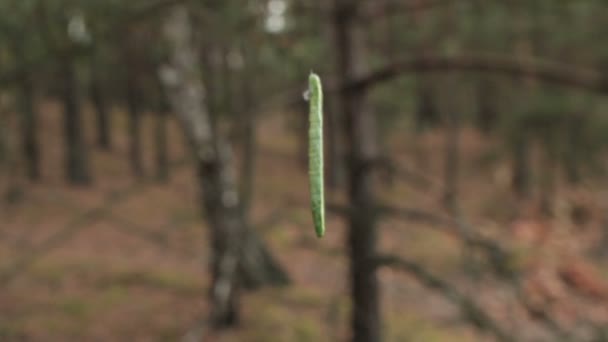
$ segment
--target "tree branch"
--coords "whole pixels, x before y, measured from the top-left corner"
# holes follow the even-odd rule
[[[376,267],[389,267],[402,270],[413,276],[426,287],[437,292],[448,300],[457,305],[466,319],[479,329],[492,334],[500,341],[514,341],[515,339],[501,328],[494,319],[476,304],[474,300],[460,293],[455,286],[450,284],[426,271],[423,267],[411,260],[393,255],[381,255],[376,258],[375,263]]]
[[[518,59],[503,55],[490,53],[483,53],[479,54],[465,54],[454,56],[444,56],[427,54],[391,63],[347,84],[342,86],[342,91],[364,91],[377,84],[391,80],[409,72],[461,71],[490,72],[519,77],[530,77],[546,82],[581,88],[600,93],[608,93],[608,78],[596,70],[580,67],[574,67],[561,63],[532,58]]]

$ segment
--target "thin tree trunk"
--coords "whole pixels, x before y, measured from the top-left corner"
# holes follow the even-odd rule
[[[139,86],[137,82],[137,77],[134,71],[131,70],[127,72],[127,91],[128,123],[129,147],[129,161],[133,175],[137,178],[143,178],[144,174],[144,169],[142,156],[141,137],[141,99]]]
[[[525,126],[520,124],[517,128],[514,150],[513,171],[513,188],[517,196],[521,198],[529,198],[532,194],[532,165],[530,161],[531,137],[528,133]],[[529,13],[525,13],[515,8],[511,8],[516,18],[515,25],[516,31],[521,38],[515,40],[515,50],[516,58],[523,60],[534,55],[535,43],[531,34],[525,30],[526,22],[532,20]],[[524,92],[517,90],[521,102],[528,106],[533,95],[538,92],[538,81],[532,77],[526,77],[517,85],[522,87]]]
[[[15,134],[16,133],[8,129],[12,126],[12,121],[10,115],[10,111],[4,98],[0,98],[0,147],[1,151],[0,160],[1,164],[5,169],[4,175],[6,179],[7,183],[6,187],[1,195],[2,196],[1,200],[9,204],[15,203],[21,199],[23,194],[21,178],[20,177],[16,143]]]
[[[243,257],[253,251],[255,255],[267,254],[261,243],[255,243],[253,232],[249,231],[243,216],[236,180],[233,161],[228,144],[217,135],[212,128],[210,116],[206,108],[205,90],[198,73],[200,59],[192,41],[192,29],[187,9],[182,5],[176,5],[166,17],[163,33],[169,46],[169,63],[161,69],[161,79],[173,109],[179,119],[191,145],[197,162],[197,172],[201,196],[202,209],[209,223],[212,249],[210,299],[211,303],[210,322],[216,328],[227,327],[237,323],[239,298],[243,281],[249,267],[244,261],[252,262]]]
[[[444,172],[445,181],[444,194],[444,204],[450,214],[456,214],[458,206],[457,200],[458,198],[458,191],[460,160],[460,146],[461,124],[461,116],[458,109],[454,108],[447,110],[447,130],[445,139]]]
[[[169,179],[169,171],[167,139],[167,124],[168,112],[163,108],[158,108],[155,118],[155,151],[156,173],[156,179],[160,182],[167,182]]]
[[[325,125],[323,138],[326,143],[325,151],[326,179],[327,188],[333,190],[344,187],[346,177],[345,173],[344,144],[344,137],[341,125],[342,121],[338,99],[334,96],[328,96],[324,98],[324,121]],[[314,3],[317,5],[317,14],[326,13],[330,12],[333,5],[331,1],[318,0]],[[334,28],[330,25],[323,25],[323,31],[324,39],[331,42],[334,38]],[[324,76],[324,82],[331,84],[337,84],[337,75],[333,71]]]
[[[366,105],[365,92],[349,90],[340,94],[342,116],[344,120],[346,140],[348,145],[347,160],[349,181],[348,188],[350,212],[349,219],[348,244],[350,261],[350,285],[353,304],[351,321],[353,333],[353,342],[375,342],[381,340],[381,322],[379,304],[379,286],[374,264],[377,235],[374,210],[375,202],[373,191],[372,166],[376,158],[374,117],[370,114]],[[361,32],[356,25],[356,5],[349,1],[335,0],[333,23],[334,27],[338,77],[341,84],[345,84],[362,72],[364,60]]]
[[[332,97],[325,100],[324,122],[326,122],[326,126],[324,130],[324,139],[327,143],[325,153],[328,172],[327,183],[329,189],[336,189],[340,187],[344,184],[345,174],[344,166],[343,149],[341,137],[343,136],[340,127],[341,121],[338,104]]]
[[[477,111],[476,115],[477,127],[485,134],[489,134],[494,131],[498,117],[498,113],[496,103],[496,90],[494,84],[485,77],[478,81],[476,89],[477,105]]]
[[[581,179],[580,163],[584,160],[580,156],[586,154],[582,147],[583,146],[582,141],[584,141],[584,131],[585,119],[582,114],[582,110],[578,110],[576,113],[572,113],[572,117],[568,119],[567,138],[568,144],[566,157],[564,161],[567,181],[572,185],[580,184]]]
[[[0,98],[0,167],[5,167],[9,158],[10,151],[9,146],[9,138],[8,134],[9,130],[8,121],[8,115],[6,109],[5,110],[3,100],[4,99]]]
[[[540,209],[545,216],[550,217],[553,215],[553,207],[557,189],[557,172],[556,155],[551,151],[546,151],[542,162],[543,176],[541,183],[540,196]]]
[[[168,124],[169,114],[171,110],[169,101],[165,95],[162,82],[158,76],[152,78],[155,83],[157,102],[156,102],[155,125],[154,130],[156,178],[157,181],[164,183],[168,181],[170,176],[168,141]],[[153,66],[152,70],[157,66]]]
[[[243,76],[241,83],[241,106],[240,110],[244,117],[242,121],[241,129],[243,138],[242,141],[242,170],[240,184],[240,193],[242,197],[242,205],[245,217],[248,217],[253,196],[253,188],[255,177],[255,166],[257,150],[257,145],[256,124],[257,118],[254,108],[254,100],[255,96],[253,86],[255,66],[251,55],[247,54],[245,49],[240,49],[245,61]]]
[[[439,112],[435,100],[435,91],[429,83],[429,81],[422,76],[418,76],[417,80],[416,93],[417,98],[415,115],[416,121],[416,129],[420,132],[428,128],[431,128],[435,126],[439,123]]]
[[[126,68],[125,72],[126,100],[128,115],[128,131],[129,143],[128,152],[129,162],[133,176],[139,179],[144,177],[144,165],[142,153],[141,138],[142,94],[139,76],[140,64],[142,61],[138,56],[134,46],[132,45],[136,38],[134,32],[129,32],[123,42],[123,51]]]
[[[26,170],[27,177],[31,180],[35,181],[40,179],[41,175],[40,168],[40,151],[38,137],[37,138],[39,116],[35,104],[34,88],[30,74],[24,73],[21,78],[20,83],[20,92],[19,96],[20,112],[20,120],[22,145],[21,146],[25,160]]]
[[[100,74],[99,65],[94,62],[90,63],[91,70],[90,93],[90,97],[95,110],[97,134],[96,141],[99,148],[107,151],[111,149],[111,119],[104,94],[103,83]]]
[[[33,181],[39,180],[41,175],[40,168],[40,150],[38,138],[39,115],[35,103],[35,97],[34,84],[31,73],[27,70],[23,70],[19,76],[17,93],[17,104],[18,104],[21,145],[21,149],[25,162],[25,169],[27,177]],[[13,49],[18,60],[26,60],[27,56],[22,36],[18,35],[11,41]]]
[[[531,194],[531,176],[530,153],[530,146],[527,134],[518,131],[513,147],[512,172],[512,188],[516,195],[521,198],[528,198]]]
[[[305,101],[301,101],[297,107],[295,127],[298,144],[297,149],[298,161],[299,165],[302,170],[307,170],[308,166],[309,141],[308,130],[309,126],[308,117],[308,106]]]
[[[62,84],[62,94],[64,106],[64,120],[65,158],[66,177],[71,184],[78,185],[88,185],[91,181],[90,170],[86,144],[83,134],[82,115],[79,98],[78,89],[78,82],[74,62],[70,57],[66,56],[60,60]]]

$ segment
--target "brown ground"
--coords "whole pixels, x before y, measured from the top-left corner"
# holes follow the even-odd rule
[[[196,210],[197,192],[189,164],[179,163],[185,156],[177,127],[171,126],[171,159],[178,164],[173,168],[169,184],[158,184],[151,180],[139,184],[131,177],[126,159],[126,125],[121,115],[115,115],[115,149],[111,152],[92,152],[95,182],[91,188],[67,188],[61,174],[60,114],[52,104],[44,110],[43,138],[44,182],[35,185],[4,175],[2,190],[19,183],[21,190],[16,203],[3,203],[0,209],[0,280],[13,264],[36,251],[47,238],[68,227],[76,229],[18,271],[0,291],[0,341],[177,341],[187,334],[206,313],[206,229]],[[338,217],[329,215],[328,234],[322,241],[315,239],[308,210],[306,173],[296,160],[297,143],[281,120],[274,118],[261,122],[253,221],[293,279],[293,285],[283,289],[268,289],[244,296],[242,325],[236,330],[213,337],[218,341],[343,341],[348,335],[348,315],[347,266],[343,248],[344,228]],[[482,158],[492,147],[476,134],[467,130],[463,144],[465,152],[460,198],[467,218],[486,234],[512,240],[524,259],[513,261],[530,274],[527,286],[537,302],[545,305],[550,296],[551,310],[559,315],[561,324],[575,326],[577,319],[589,317],[604,322],[604,275],[584,257],[598,242],[600,181],[584,185],[584,192],[560,188],[555,219],[541,221],[533,214],[518,217],[523,206],[513,199],[505,182],[507,168],[503,161],[492,161],[482,168]],[[420,224],[389,219],[382,223],[382,250],[418,259],[434,273],[454,282],[477,298],[510,330],[534,330],[526,313],[513,308],[510,292],[497,282],[483,277],[470,283],[463,274],[460,243],[455,238]],[[488,336],[476,332],[459,318],[458,309],[400,272],[382,271],[383,310],[387,341],[468,341],[489,340]],[[430,190],[421,190],[400,178],[390,184],[380,186],[382,199],[397,206],[439,211],[441,169],[442,134],[430,133],[415,141],[394,141],[396,160],[435,180]],[[145,149],[148,175],[153,176],[151,119],[146,117]],[[571,208],[580,201],[592,217],[586,224],[571,223]],[[340,202],[339,194],[330,194],[330,200]],[[103,206],[103,212],[85,213]],[[89,119],[87,133],[94,129]],[[575,297],[572,289],[583,289]]]

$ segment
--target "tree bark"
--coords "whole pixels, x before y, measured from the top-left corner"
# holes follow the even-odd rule
[[[256,272],[249,263],[268,269],[257,262],[258,258],[243,257],[250,254],[261,255],[269,255],[262,244],[256,241],[256,237],[246,224],[240,205],[233,160],[229,145],[212,129],[211,120],[206,107],[205,89],[199,74],[199,57],[192,40],[192,29],[187,9],[182,5],[176,5],[168,15],[165,21],[163,33],[169,46],[169,62],[161,70],[161,80],[172,107],[179,119],[192,148],[197,164],[197,172],[201,195],[201,207],[209,224],[212,248],[211,267],[211,286],[209,294],[211,303],[210,322],[216,328],[232,326],[238,322],[238,313],[239,297],[245,277],[251,271]]]
[[[461,124],[461,116],[459,110],[453,107],[446,111],[447,116],[447,128],[445,140],[444,169],[444,174],[445,184],[443,197],[445,207],[449,213],[454,214],[457,212],[458,204],[457,200],[458,196],[459,171],[460,165],[460,146]]]
[[[10,151],[9,146],[9,140],[8,133],[9,129],[8,124],[7,112],[4,107],[4,103],[2,103],[2,99],[0,97],[0,172],[5,167],[9,158]]]
[[[111,119],[104,94],[103,84],[98,68],[101,67],[92,61],[91,66],[90,97],[95,110],[97,129],[96,141],[99,148],[107,151],[111,150],[112,145],[111,138]]]
[[[239,109],[244,117],[241,124],[242,142],[242,168],[240,184],[240,193],[242,197],[242,206],[245,217],[248,217],[253,196],[255,175],[255,171],[257,148],[257,137],[256,130],[257,116],[253,109],[254,105],[255,91],[253,85],[255,74],[255,63],[252,56],[248,54],[245,48],[241,47],[240,52],[244,58],[245,62],[243,77],[241,81],[241,107]]]
[[[27,70],[23,70],[17,83],[17,100],[19,115],[19,121],[21,137],[21,149],[25,162],[25,169],[27,177],[33,181],[39,180],[41,176],[40,167],[40,148],[37,133],[38,133],[39,117],[38,112],[35,106],[35,98],[34,83],[32,78],[33,74]],[[12,47],[18,60],[26,60],[27,56],[26,46],[24,44],[22,35],[18,35],[11,40]]]
[[[156,105],[155,122],[154,133],[155,151],[156,181],[163,183],[168,182],[170,175],[168,141],[168,124],[169,114],[171,110],[169,101],[165,95],[162,82],[158,76],[156,76],[151,78],[155,84],[155,89],[157,100]],[[151,70],[155,70],[156,66],[152,66]]]
[[[21,146],[24,158],[25,158],[26,172],[28,178],[33,181],[39,180],[41,176],[40,167],[40,151],[38,138],[37,134],[38,132],[39,116],[35,105],[34,86],[30,75],[25,73],[19,85],[20,87],[19,101],[21,116],[20,120],[22,145]]]
[[[416,105],[416,130],[421,131],[436,126],[440,120],[440,115],[435,100],[435,91],[429,83],[430,82],[421,76],[417,78],[416,95],[417,100]]]
[[[133,175],[138,179],[144,177],[144,170],[142,154],[141,139],[141,114],[142,116],[141,103],[142,99],[140,86],[138,80],[137,63],[137,59],[134,55],[133,47],[129,46],[131,39],[127,39],[125,43],[127,44],[124,50],[127,68],[126,73],[126,100],[128,112],[129,157],[129,161]]]
[[[374,119],[366,105],[365,92],[360,89],[348,89],[340,93],[340,102],[348,149],[347,153],[349,205],[351,209],[349,219],[348,243],[350,262],[350,285],[353,304],[351,320],[354,342],[372,342],[381,341],[381,323],[379,304],[379,286],[374,263],[377,236],[374,206],[372,167],[377,155],[375,144],[375,126]],[[360,74],[365,63],[361,36],[362,32],[356,25],[355,19],[357,14],[356,3],[351,1],[334,0],[333,20],[337,61],[337,72],[340,84],[347,84]]]
[[[168,114],[164,108],[158,108],[155,118],[155,151],[156,173],[156,179],[160,182],[167,182],[169,179],[169,166],[167,140],[167,122]]]
[[[531,179],[530,150],[529,138],[525,132],[518,132],[513,145],[512,174],[512,187],[515,194],[521,198],[527,198],[531,196]]]
[[[62,95],[64,107],[65,166],[67,179],[71,184],[78,185],[86,185],[91,183],[91,179],[89,163],[86,144],[83,134],[82,115],[79,98],[78,89],[78,82],[74,62],[71,58],[65,57],[60,60],[60,74],[62,86]]]
[[[485,134],[489,134],[494,131],[498,117],[498,112],[496,104],[496,98],[497,98],[495,86],[491,81],[484,77],[478,81],[476,88],[477,111],[476,116],[477,127]]]

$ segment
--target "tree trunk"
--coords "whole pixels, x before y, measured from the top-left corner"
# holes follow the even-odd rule
[[[65,160],[66,176],[68,181],[72,184],[77,185],[86,185],[91,182],[91,178],[86,143],[83,134],[82,115],[79,98],[78,89],[78,82],[74,62],[70,57],[64,56],[60,61],[61,72],[60,75],[62,86],[62,94],[64,106],[64,120]]]
[[[580,165],[584,159],[580,156],[585,156],[585,152],[583,146],[586,146],[583,142],[585,139],[584,131],[585,121],[582,110],[578,110],[577,112],[572,113],[572,117],[567,119],[568,124],[567,133],[567,137],[568,145],[566,155],[563,162],[566,173],[566,178],[569,184],[576,185],[580,183],[581,179],[581,174]]]
[[[373,185],[372,169],[377,153],[375,146],[375,122],[366,105],[365,93],[355,90],[340,92],[341,111],[344,121],[346,140],[349,148],[347,152],[349,205],[350,207],[348,241],[350,264],[350,285],[353,304],[351,321],[353,333],[353,342],[375,342],[381,340],[381,331],[379,301],[379,286],[374,263],[377,234],[375,223]],[[356,25],[356,5],[350,1],[335,0],[333,18],[339,84],[345,84],[361,74],[364,60],[361,32]]]
[[[153,77],[152,79],[155,83],[156,99],[157,97],[156,108],[154,133],[155,151],[154,155],[155,159],[156,173],[156,180],[159,182],[164,183],[169,180],[170,170],[169,166],[168,133],[168,122],[169,114],[171,110],[169,102],[164,93],[162,81],[157,77]],[[155,66],[150,69],[154,70]]]
[[[99,74],[99,65],[93,62],[92,61],[91,68],[90,95],[91,101],[95,109],[97,134],[96,138],[97,144],[101,149],[108,151],[111,149],[111,119],[104,95],[103,87],[103,83]]]
[[[0,168],[0,172],[5,165],[9,159],[10,150],[9,149],[9,142],[8,131],[9,133],[8,119],[7,117],[8,115],[1,97],[0,100]]]
[[[528,198],[531,194],[531,172],[529,144],[528,138],[526,134],[519,132],[514,142],[513,148],[512,171],[512,187],[515,194],[521,198]]]
[[[25,162],[25,170],[28,178],[33,181],[39,180],[41,175],[40,168],[40,148],[37,133],[38,133],[39,117],[37,109],[35,105],[35,97],[34,84],[31,73],[27,70],[23,70],[20,74],[18,84],[18,91],[17,100],[19,115],[19,121],[21,137],[21,149]],[[11,41],[13,49],[18,60],[26,60],[27,56],[27,52],[23,42],[24,37],[18,35]]]
[[[15,140],[14,132],[9,129],[12,125],[10,114],[11,113],[3,97],[0,97],[0,166],[4,167],[3,174],[7,182],[7,185],[2,194],[0,194],[2,201],[8,204],[12,204],[18,202],[23,196],[23,188],[19,173],[18,156],[16,155],[17,149],[15,145],[16,138]]]
[[[155,151],[156,173],[156,179],[160,182],[167,182],[169,179],[169,171],[167,139],[167,122],[168,114],[164,108],[158,108],[155,118]]]
[[[325,99],[324,123],[326,121],[326,126],[324,130],[324,141],[327,141],[325,152],[326,163],[328,171],[327,183],[328,189],[336,189],[342,187],[344,183],[345,176],[342,140],[341,141],[342,133],[340,127],[341,117],[340,119],[339,107],[335,100],[331,99]]]
[[[127,44],[124,49],[126,64],[127,68],[126,73],[126,97],[128,115],[129,151],[129,162],[133,176],[139,179],[144,177],[144,164],[142,156],[141,141],[141,110],[142,100],[141,91],[139,83],[138,62],[132,47],[128,44],[132,43],[132,39],[126,39],[125,43]]]
[[[241,47],[240,51],[245,61],[243,76],[241,83],[241,106],[240,110],[244,117],[241,124],[242,144],[242,168],[240,184],[240,193],[242,197],[242,206],[245,217],[248,217],[253,196],[253,188],[255,177],[255,167],[257,148],[256,122],[257,118],[254,108],[255,91],[253,87],[253,83],[255,75],[255,64],[251,55],[247,53],[246,48]]]
[[[167,16],[163,32],[169,47],[169,63],[161,69],[161,78],[164,88],[168,95],[173,110],[177,115],[187,136],[197,161],[197,172],[201,195],[202,208],[209,223],[212,247],[210,299],[211,303],[210,322],[216,328],[227,327],[235,324],[238,320],[238,306],[242,283],[247,272],[249,259],[242,257],[254,251],[258,255],[268,254],[262,244],[252,243],[253,232],[249,231],[241,210],[234,169],[233,161],[228,144],[216,134],[212,128],[209,114],[206,108],[205,90],[198,73],[200,59],[192,41],[192,30],[187,9],[182,5],[176,5]]]
[[[496,91],[495,87],[490,80],[483,78],[477,83],[476,95],[477,97],[477,111],[476,115],[477,127],[485,134],[490,134],[495,128],[498,117],[498,113],[496,103]]]
[[[447,130],[445,139],[444,172],[445,185],[444,190],[444,205],[449,213],[454,214],[457,212],[458,202],[457,204],[458,192],[460,153],[460,145],[461,119],[459,109],[456,109],[454,103],[457,101],[450,100],[453,104],[449,110],[447,110]]]
[[[20,92],[19,96],[20,112],[20,119],[22,146],[23,155],[25,159],[26,173],[29,179],[34,181],[39,180],[41,175],[40,170],[40,152],[38,138],[37,138],[39,116],[35,105],[34,88],[30,74],[25,73],[21,76],[20,83]]]
[[[417,94],[416,95],[417,98],[415,116],[416,114],[416,129],[420,132],[428,128],[431,128],[435,126],[439,123],[439,112],[436,105],[435,98],[435,94],[434,90],[427,79],[422,76],[418,76],[416,90]]]
[[[345,185],[346,176],[344,152],[344,137],[341,125],[342,121],[338,99],[336,96],[328,96],[324,98],[324,109],[323,113],[324,131],[325,152],[326,178],[326,185],[329,190],[334,190],[341,188]],[[331,12],[333,5],[331,1],[318,0],[316,2],[318,14]],[[324,25],[323,30],[323,38],[331,42],[334,38],[335,31],[332,25]],[[324,77],[324,82],[328,84],[337,84],[337,76],[333,71]]]

